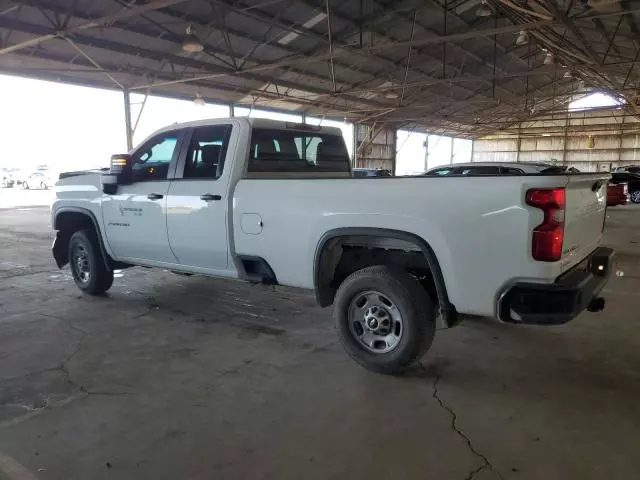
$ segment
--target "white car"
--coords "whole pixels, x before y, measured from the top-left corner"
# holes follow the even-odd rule
[[[348,154],[339,129],[257,119],[231,118],[172,125],[154,134],[128,154],[113,156],[111,171],[74,172],[61,175],[52,209],[52,225],[57,232],[52,254],[60,268],[69,263],[76,285],[87,294],[100,294],[112,287],[114,269],[137,265],[190,273],[299,287],[314,291],[320,306],[333,305],[333,317],[343,346],[356,361],[372,370],[388,373],[399,372],[418,360],[431,344],[437,325],[454,326],[462,315],[479,315],[522,324],[559,324],[570,320],[586,308],[596,312],[605,306],[599,295],[611,271],[613,251],[600,245],[605,215],[607,174],[381,178],[374,182],[352,178]],[[468,193],[454,202],[442,201],[452,192],[463,188]]]
[[[46,190],[50,188],[55,182],[49,175],[47,171],[34,171],[36,172],[25,174],[27,175],[22,176],[18,183],[22,188],[26,190],[35,189],[41,189]]]

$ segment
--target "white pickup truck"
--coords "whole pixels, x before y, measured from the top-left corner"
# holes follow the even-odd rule
[[[437,326],[454,326],[462,315],[487,316],[518,324],[555,324],[567,322],[585,309],[597,311],[605,307],[599,295],[612,269],[613,250],[599,246],[605,219],[607,174],[586,174],[384,178],[352,178],[349,157],[339,130],[258,119],[234,118],[173,125],[157,132],[127,155],[114,155],[110,170],[61,174],[52,208],[52,224],[57,233],[52,252],[59,268],[69,263],[76,285],[87,294],[102,294],[112,286],[114,269],[139,265],[175,271],[313,289],[320,306],[333,305],[333,315],[343,347],[357,362],[377,372],[395,373],[417,361],[430,346]]]

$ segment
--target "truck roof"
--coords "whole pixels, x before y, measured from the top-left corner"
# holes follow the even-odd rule
[[[239,117],[232,117],[230,118],[220,118],[200,120],[195,121],[172,124],[157,130],[152,135],[181,128],[196,127],[243,122],[248,122],[251,127],[258,128],[287,129],[297,129],[298,126],[301,131],[308,128],[316,132],[335,135],[342,135],[341,131],[338,127],[317,126],[301,123],[259,118]]]

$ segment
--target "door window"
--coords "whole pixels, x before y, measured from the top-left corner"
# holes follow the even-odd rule
[[[139,148],[133,155],[133,182],[163,180],[167,178],[170,164],[175,153],[176,147],[178,142],[179,132],[171,132],[162,134],[151,139]]]
[[[198,178],[217,179],[222,175],[230,131],[231,131],[231,125],[217,125],[215,126],[203,127],[195,128],[190,143],[186,158],[184,170],[183,178]]]

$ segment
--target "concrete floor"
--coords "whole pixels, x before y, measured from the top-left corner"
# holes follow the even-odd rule
[[[67,271],[56,270],[48,253],[51,239],[47,209],[0,209],[0,480],[85,479],[438,479],[637,479],[640,458],[640,207],[610,208],[605,242],[617,248],[622,277],[613,277],[606,290],[607,308],[602,314],[585,314],[566,326],[547,328],[505,326],[493,321],[468,321],[454,329],[438,332],[434,346],[414,373],[398,379],[369,373],[349,360],[339,346],[326,310],[317,308],[310,293],[174,274],[138,268],[122,272],[108,296],[96,299],[79,294]]]

